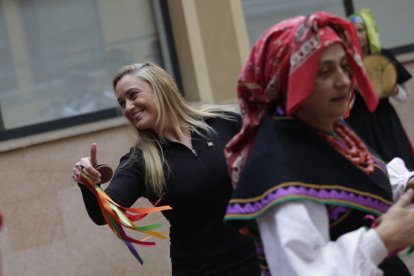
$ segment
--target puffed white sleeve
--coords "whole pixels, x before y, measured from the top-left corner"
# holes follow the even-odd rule
[[[396,157],[390,161],[387,165],[387,170],[393,193],[393,202],[397,201],[404,193],[406,189],[407,184],[410,178],[414,177],[414,171],[409,171],[405,165],[404,161],[400,158]]]
[[[393,99],[394,99],[399,102],[405,102],[407,100],[408,96],[408,92],[406,86],[403,84],[397,84],[396,89],[396,93],[392,95]]]
[[[329,275],[336,276],[347,275],[362,276],[383,274],[378,266],[387,255],[387,249],[375,230],[371,229],[367,231],[363,228],[348,233],[341,236],[335,241],[330,241],[329,234],[329,223],[328,214],[325,205],[309,201],[297,201],[285,203],[268,211],[265,215],[259,217],[257,221],[267,261],[272,275],[283,275],[287,276],[300,275]]]

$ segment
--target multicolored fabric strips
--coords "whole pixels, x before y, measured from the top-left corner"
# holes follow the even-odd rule
[[[155,203],[153,208],[126,208],[121,206],[115,202],[96,184],[89,178],[85,174],[81,173],[80,177],[80,181],[86,184],[87,188],[94,194],[97,199],[104,218],[108,225],[117,237],[124,241],[127,246],[136,259],[143,265],[143,260],[138,253],[133,244],[136,244],[141,246],[152,247],[156,245],[156,242],[146,241],[153,237],[161,239],[165,239],[168,237],[160,232],[153,230],[161,227],[161,223],[157,223],[143,226],[135,226],[134,222],[142,219],[149,214],[172,209],[169,205],[157,207],[159,200]],[[124,227],[148,235],[144,238],[139,240],[132,238],[126,234]]]

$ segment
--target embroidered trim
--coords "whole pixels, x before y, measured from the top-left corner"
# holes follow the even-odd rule
[[[298,51],[294,53],[292,53],[290,60],[291,71],[294,71],[297,66],[302,63],[317,49],[320,48],[320,43],[319,36],[315,33],[310,39],[303,43]]]
[[[380,215],[386,211],[392,203],[373,194],[362,192],[352,189],[338,186],[316,185],[301,183],[285,183],[269,190],[261,196],[247,199],[232,199],[227,209],[226,220],[239,219],[253,219],[274,206],[288,201],[305,200],[309,200],[323,204],[344,206],[357,209],[375,215]]]
[[[330,223],[330,228],[334,227],[343,221],[348,217],[352,210],[352,209],[341,206],[339,207],[343,207],[345,210],[345,212],[339,215],[335,220],[331,220]]]

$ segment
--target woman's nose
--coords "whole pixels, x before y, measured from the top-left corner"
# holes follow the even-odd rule
[[[128,117],[127,116],[129,112],[130,112],[134,105],[132,101],[128,100],[126,100],[124,109],[123,110],[124,116]]]
[[[350,78],[350,74],[348,70],[344,68],[341,68],[338,73],[336,81],[336,85],[340,87],[349,86],[351,81]]]
[[[133,106],[133,102],[129,100],[126,100],[125,105],[125,109],[131,109]]]

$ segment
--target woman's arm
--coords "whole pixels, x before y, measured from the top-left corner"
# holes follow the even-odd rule
[[[328,213],[324,205],[308,201],[299,201],[286,203],[274,209],[263,217],[258,219],[258,224],[265,250],[266,258],[273,274],[280,275],[383,275],[377,266],[388,254],[384,244],[374,230],[367,231],[362,228],[341,236],[335,241],[330,241]]]
[[[286,273],[281,275],[383,275],[377,266],[386,256],[390,252],[395,252],[396,250],[414,246],[414,210],[410,207],[414,194],[413,189],[408,189],[401,197],[386,213],[382,215],[379,224],[376,228],[366,231],[362,228],[344,234],[335,241],[330,241],[329,234],[329,224],[328,213],[324,205],[307,201],[288,202],[272,209],[264,216],[257,220],[269,267],[274,272],[284,269]]]
[[[403,84],[397,84],[395,87],[395,92],[390,96],[394,97],[392,98],[399,102],[404,102],[407,100],[408,96],[408,94],[406,86]]]
[[[121,158],[120,164],[116,170],[112,179],[105,191],[112,200],[124,207],[131,207],[139,197],[145,195],[144,176],[143,168],[138,162],[134,162],[134,164],[125,166],[125,164],[129,159],[129,153]],[[107,224],[100,209],[99,204],[96,198],[84,184],[78,184],[81,189],[82,194],[85,206],[89,216],[97,225],[102,225]]]
[[[404,161],[400,158],[395,158],[387,164],[387,170],[393,193],[393,201],[396,201],[403,195],[407,188],[410,180],[413,181],[414,171],[409,171],[406,167]]]

